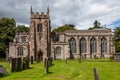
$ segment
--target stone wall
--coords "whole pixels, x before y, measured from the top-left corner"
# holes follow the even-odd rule
[[[60,38],[59,42],[54,44],[54,47],[60,46],[61,47],[64,49],[66,49],[66,46],[63,46],[62,42],[63,43],[68,43],[67,48],[68,46],[68,48],[70,51],[69,41],[72,37],[73,38],[76,40],[76,53],[72,53],[72,56],[75,58],[79,58],[80,56],[80,43],[79,43],[81,38],[85,38],[87,47],[87,51],[86,53],[82,53],[81,57],[82,56],[88,58],[90,58],[90,53],[91,55],[90,48],[90,40],[94,37],[96,39],[97,43],[97,51],[96,53],[92,53],[92,58],[96,57],[100,58],[101,56],[105,57],[109,57],[113,54],[115,53],[114,44],[113,46],[112,40],[113,36],[111,30],[109,29],[105,29],[103,30],[68,30],[58,36],[61,36],[58,38]],[[101,53],[101,40],[103,37],[106,38],[107,42],[107,52],[105,53]],[[66,54],[67,53],[63,50],[64,51],[60,54],[66,53],[64,55],[71,55],[70,54],[70,53],[68,50],[68,53]],[[58,59],[59,57],[63,55],[59,55],[58,55]],[[62,58],[60,59],[64,59],[64,57],[61,57]]]
[[[28,47],[29,33],[16,33],[15,37],[12,43],[11,41],[9,44],[9,57],[15,58],[20,57],[24,57],[28,56],[29,53],[28,48]],[[18,56],[18,50],[17,49],[18,47],[22,47],[23,49],[23,55]],[[20,40],[22,40],[22,36],[25,36],[26,37],[26,41],[24,43]]]

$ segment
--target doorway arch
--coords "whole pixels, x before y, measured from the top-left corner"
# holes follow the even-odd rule
[[[43,52],[40,50],[38,53],[38,61],[43,61]]]

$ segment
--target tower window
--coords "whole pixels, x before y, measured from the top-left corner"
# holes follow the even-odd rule
[[[21,38],[21,42],[24,43],[26,42],[26,36],[22,36]]]
[[[37,28],[37,30],[38,32],[42,32],[42,24],[39,24]]]

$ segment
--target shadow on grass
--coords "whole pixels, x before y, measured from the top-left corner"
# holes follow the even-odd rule
[[[41,74],[41,78],[43,78],[49,75],[49,74],[53,74],[55,72],[49,72],[46,74],[45,72],[42,76]]]
[[[48,67],[51,67],[55,65],[56,64],[52,64]]]
[[[53,74],[55,72],[49,72],[46,74]]]
[[[0,78],[4,78],[10,76],[11,73],[5,74],[1,74],[0,72]],[[14,73],[21,72],[21,71],[33,69],[35,67],[29,67],[31,68],[21,70],[19,71],[11,72]]]
[[[87,60],[82,60],[82,62],[116,62],[113,60],[111,60],[107,59],[109,60],[103,59],[91,59],[89,60],[85,59]]]
[[[3,78],[11,75],[9,73],[7,74],[1,74],[0,72],[0,78]]]
[[[33,69],[35,67],[30,67],[27,69]]]

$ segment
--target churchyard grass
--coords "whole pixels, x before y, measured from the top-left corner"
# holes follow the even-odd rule
[[[99,76],[99,80],[120,80],[120,62],[112,62],[106,59],[95,60],[95,59],[93,60],[82,60],[82,61],[80,64],[78,60],[68,60],[68,64],[66,64],[65,60],[57,60],[53,61],[53,65],[50,67],[49,68],[49,73],[47,74],[45,74],[44,69],[44,64],[43,62],[37,63],[33,63],[35,64],[30,65],[30,69],[25,70],[18,72],[10,73],[9,67],[9,63],[7,62],[0,62],[0,64],[1,64],[6,68],[9,73],[10,74],[3,77],[0,77],[0,80],[94,80],[94,77],[93,68],[97,68]]]

